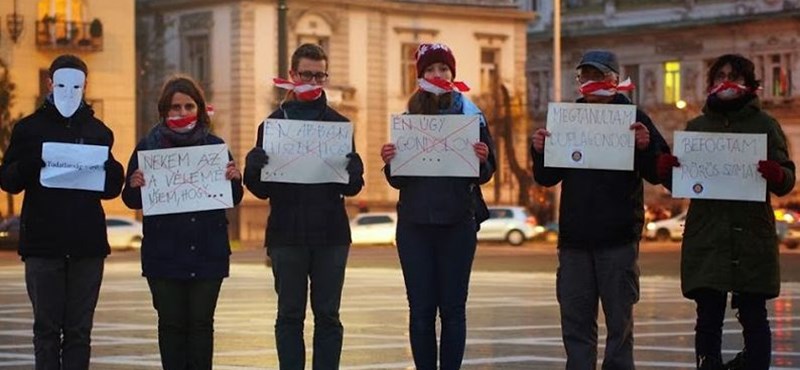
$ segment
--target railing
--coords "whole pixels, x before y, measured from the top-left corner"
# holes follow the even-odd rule
[[[99,32],[91,28],[98,28],[97,24],[93,25],[89,22],[82,22],[40,20],[36,22],[36,44],[38,49],[66,49],[92,51],[102,51],[103,43],[102,31]]]

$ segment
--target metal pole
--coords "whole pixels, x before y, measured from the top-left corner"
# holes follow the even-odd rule
[[[287,10],[288,12],[287,0],[278,0],[278,76],[282,78],[288,78],[288,68],[287,61],[288,63],[287,26]],[[285,90],[276,88],[275,90],[276,94],[276,103],[279,104],[283,99],[285,94]]]
[[[561,61],[561,0],[553,0],[553,73],[552,77],[553,81],[552,102],[561,102],[562,98],[562,84]],[[554,206],[553,215],[555,221],[559,221],[561,189],[561,184],[554,186]]]

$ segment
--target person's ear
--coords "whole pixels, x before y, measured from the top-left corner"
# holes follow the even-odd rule
[[[48,77],[47,82],[48,91],[51,93],[53,92],[53,82],[52,77]]]

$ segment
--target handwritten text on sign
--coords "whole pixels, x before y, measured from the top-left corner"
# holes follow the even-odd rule
[[[308,121],[276,119],[266,119],[263,124],[263,147],[269,157],[268,163],[261,172],[261,180],[267,182],[310,183],[349,183],[349,175],[345,169],[349,159],[345,156],[352,152],[353,129],[351,122]]]
[[[145,185],[141,190],[144,216],[229,208],[233,207],[231,182],[225,178],[226,165],[229,161],[227,146],[223,144],[142,151],[138,152],[138,162],[145,178]]]
[[[106,174],[104,164],[108,158],[109,148],[105,146],[47,142],[42,144],[42,158],[45,164],[40,173],[40,182],[44,187],[98,191],[104,191]]]
[[[393,115],[390,122],[391,134],[391,141],[396,145],[396,154],[391,163],[391,176],[440,176],[463,177],[479,177],[479,161],[474,151],[473,145],[479,141],[480,115]]]
[[[683,132],[677,131],[674,136],[674,155],[678,157],[681,165],[673,170],[672,192],[674,197],[681,198],[716,199],[755,201],[766,201],[766,182],[757,170],[758,161],[767,159],[767,134],[744,134]]]
[[[546,167],[623,170],[632,170],[634,161],[634,132],[629,128],[636,120],[636,106],[630,105],[563,103],[549,103],[546,127],[551,135],[545,141],[544,157]]]

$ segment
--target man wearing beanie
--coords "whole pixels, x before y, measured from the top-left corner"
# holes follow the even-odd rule
[[[633,306],[639,299],[638,245],[644,224],[643,195],[643,178],[654,185],[660,182],[656,169],[656,155],[670,150],[649,117],[637,108],[635,122],[630,127],[635,136],[634,171],[620,171],[554,168],[544,167],[544,148],[549,132],[545,129],[537,129],[532,138],[532,153],[534,165],[534,179],[538,184],[549,187],[561,183],[562,187],[559,220],[557,295],[560,306],[562,334],[567,356],[566,370],[595,369],[597,360],[597,329],[598,299],[602,304],[607,331],[602,369],[633,370]],[[619,82],[619,64],[614,54],[604,50],[593,50],[585,53],[577,66],[580,98],[576,103],[609,104],[632,104],[627,97],[618,92],[633,89],[629,81]]]
[[[10,143],[0,166],[0,187],[7,192],[15,194],[25,191],[21,215],[19,254],[24,262],[27,291],[33,307],[35,369],[50,369],[79,370],[89,368],[91,329],[103,273],[104,260],[110,251],[106,233],[105,214],[100,201],[119,196],[123,182],[123,166],[112,156],[113,134],[103,122],[94,117],[94,112],[83,100],[88,66],[79,58],[72,55],[61,55],[54,60],[49,68],[51,93],[37,110],[14,126]],[[40,173],[45,164],[42,158],[43,143],[89,144],[108,147],[108,159],[105,163],[105,183],[102,191],[95,191],[47,187],[40,182]]]

